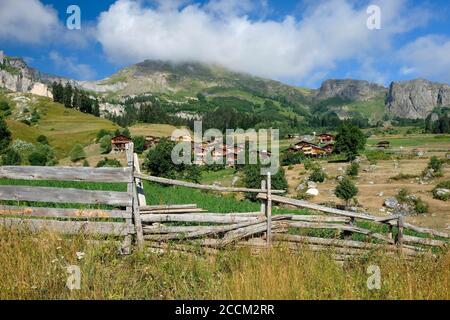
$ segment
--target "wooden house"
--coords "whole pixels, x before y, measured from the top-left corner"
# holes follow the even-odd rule
[[[123,135],[119,135],[112,138],[111,141],[113,151],[120,152],[125,151],[126,149],[126,145],[132,141],[131,139]]]
[[[305,156],[312,157],[321,157],[326,156],[331,153],[332,153],[332,149],[331,146],[327,146],[327,148],[321,147],[315,144],[305,141],[301,141],[292,147],[288,149],[291,152],[302,152]]]
[[[378,147],[376,148],[383,149],[388,149],[390,146],[390,142],[388,141],[382,141],[378,142],[376,146]]]
[[[151,136],[147,136],[145,137],[144,150],[146,150],[156,145],[160,142],[161,138],[159,137]]]
[[[335,137],[333,135],[325,133],[323,133],[316,136],[316,138],[317,142],[321,144],[326,144],[333,143],[335,141]]]

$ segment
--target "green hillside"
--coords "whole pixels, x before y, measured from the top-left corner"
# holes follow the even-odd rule
[[[74,145],[78,143],[84,145],[92,143],[99,129],[114,130],[120,127],[108,120],[100,118],[71,109],[66,108],[61,104],[52,102],[49,98],[41,97],[30,94],[16,93],[0,93],[0,99],[8,101],[12,108],[11,114],[7,116],[6,120],[14,139],[20,139],[29,142],[34,143],[39,135],[45,135],[54,149],[57,157],[61,158],[65,157]]]

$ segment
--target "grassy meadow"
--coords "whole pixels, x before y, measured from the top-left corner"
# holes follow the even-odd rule
[[[146,251],[136,252],[128,256],[118,256],[113,242],[100,245],[87,244],[81,236],[65,239],[57,234],[45,232],[38,234],[30,234],[22,230],[5,230],[0,227],[0,299],[216,299],[450,299],[450,251],[445,252],[434,258],[425,257],[408,262],[398,257],[389,257],[379,251],[340,266],[331,259],[331,252],[316,253],[300,250],[294,253],[283,248],[274,248],[255,255],[246,249],[232,249],[213,255],[207,255],[201,252],[186,254],[170,250],[164,253]],[[71,265],[80,266],[81,284],[79,290],[70,290],[66,287],[67,269]],[[381,290],[369,290],[367,286],[368,277],[367,270],[369,265],[379,266],[381,273]]]

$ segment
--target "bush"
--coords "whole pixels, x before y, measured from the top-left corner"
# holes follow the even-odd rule
[[[304,156],[302,153],[298,152],[290,152],[288,151],[284,153],[282,159],[282,164],[283,166],[299,164],[304,160]]]
[[[324,171],[320,168],[315,168],[309,177],[309,180],[314,182],[318,182],[321,183],[325,181],[326,177],[326,175]]]
[[[358,189],[352,181],[352,180],[347,177],[344,177],[335,188],[335,194],[338,198],[343,200],[345,201],[347,206],[349,206],[350,200],[354,198],[358,193]]]
[[[449,181],[445,181],[438,184],[433,190],[433,197],[436,199],[444,201],[448,201],[450,198],[450,193],[442,193],[438,194],[437,190],[440,189],[449,189],[450,191],[450,179]]]
[[[1,161],[2,165],[20,165],[22,161],[20,154],[18,152],[11,148],[9,148],[3,155]]]
[[[112,140],[111,136],[107,135],[106,135],[102,137],[99,142],[100,144],[100,149],[102,154],[107,154],[111,152],[112,149],[111,138]]]
[[[83,162],[83,167],[89,167],[90,166],[89,162],[85,159]]]
[[[143,153],[145,146],[145,138],[142,136],[135,136],[134,138],[133,136],[134,149],[136,153],[141,154]]]
[[[348,167],[346,171],[346,174],[351,177],[354,178],[358,176],[360,166],[358,162],[353,161]]]
[[[242,180],[245,187],[248,188],[261,189],[261,181],[267,177],[261,175],[261,164],[256,164],[254,165],[245,165],[243,169],[243,178]],[[284,170],[281,166],[278,171],[275,175],[271,176],[272,189],[283,190],[287,190],[288,186],[287,179],[286,179]],[[255,202],[256,198],[256,194],[252,193],[246,193],[245,197]]]
[[[10,110],[10,107],[8,102],[4,100],[0,100],[0,111],[6,111]]]
[[[47,155],[44,153],[40,151],[34,151],[29,155],[28,160],[31,166],[45,166],[47,162]]]
[[[418,177],[418,175],[415,175],[409,174],[400,173],[395,176],[389,178],[389,179],[397,181],[400,180],[413,179]]]
[[[304,162],[305,171],[306,170],[313,170],[318,169],[320,168],[319,164],[315,161],[311,159],[306,159]]]
[[[96,141],[99,142],[100,142],[100,140],[105,136],[109,136],[107,135],[111,136],[112,134],[108,130],[104,129],[100,129],[97,133],[96,137]]]
[[[429,169],[433,169],[435,173],[442,173],[442,162],[438,157],[434,156],[432,156],[429,161],[428,166]]]
[[[72,149],[70,152],[70,158],[72,162],[76,162],[78,161],[86,158],[86,155],[83,148],[80,144],[76,144]]]
[[[97,168],[104,167],[120,167],[122,166],[119,160],[115,159],[110,159],[106,157],[105,156],[104,160],[99,161],[96,166]]]
[[[11,133],[8,128],[6,123],[3,118],[0,117],[0,154],[7,149],[12,140],[11,135],[12,137]]]
[[[48,145],[49,143],[48,139],[45,135],[41,135],[37,137],[36,141],[39,143]]]
[[[148,151],[144,164],[144,168],[149,171],[154,175],[162,177],[171,178],[176,178],[177,174],[185,170],[185,164],[174,164],[171,157],[172,150],[175,145],[176,144],[166,139],[162,139],[158,145]]]
[[[362,131],[356,126],[351,124],[345,123],[339,128],[334,147],[334,151],[337,153],[344,154],[349,162],[350,161],[354,160],[359,153],[359,152],[364,150],[367,139]]]
[[[418,214],[427,213],[429,208],[428,209],[428,204],[425,202],[419,197],[411,195],[409,191],[405,188],[401,188],[403,189],[400,189],[396,197],[399,202],[410,206],[414,209],[414,213]]]

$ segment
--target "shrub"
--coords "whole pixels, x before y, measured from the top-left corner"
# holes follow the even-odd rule
[[[99,142],[100,142],[101,139],[105,136],[111,136],[111,134],[108,130],[104,129],[102,129],[97,132],[96,141]]]
[[[97,168],[104,167],[120,167],[122,166],[119,160],[115,159],[110,159],[106,157],[105,156],[104,160],[99,161],[96,166]]]
[[[335,194],[338,198],[343,200],[345,201],[347,206],[349,205],[350,200],[354,198],[358,193],[358,189],[352,181],[352,180],[347,177],[344,177],[335,188]]]
[[[397,181],[400,180],[413,179],[418,177],[418,175],[408,174],[400,173],[395,176],[389,178],[389,179]]]
[[[256,164],[254,165],[245,165],[243,169],[243,177],[242,181],[243,181],[245,187],[258,189],[261,188],[261,181],[266,177],[263,175],[261,175],[261,164]],[[275,175],[271,176],[272,189],[283,190],[287,190],[288,186],[287,179],[286,179],[284,170],[281,166],[278,171]],[[246,193],[245,197],[251,200],[256,200],[256,194],[252,193]]]
[[[83,167],[89,167],[90,166],[89,162],[85,159],[83,162]]]
[[[18,152],[11,148],[9,148],[3,155],[1,161],[2,165],[20,165],[22,161],[20,154]]]
[[[12,136],[11,133],[8,128],[6,123],[2,117],[0,117],[0,154],[7,149],[12,140]]]
[[[106,135],[102,137],[99,142],[100,144],[100,149],[102,154],[107,154],[111,152],[112,148],[111,140],[111,136],[107,135]]]
[[[399,202],[402,203],[407,204],[413,208],[414,212],[414,213],[418,214],[427,213],[429,208],[428,209],[428,204],[425,202],[419,197],[411,195],[409,191],[405,188],[401,188],[403,189],[400,189],[396,197]]]
[[[80,144],[76,144],[72,149],[70,152],[70,158],[72,162],[76,162],[78,161],[86,158],[86,155],[83,148]]]
[[[319,164],[315,161],[311,159],[306,159],[304,162],[304,166],[306,170],[314,170],[320,168]]]
[[[354,160],[359,153],[364,150],[367,139],[362,131],[356,126],[348,123],[344,123],[339,129],[336,137],[336,141],[334,147],[336,153],[344,154],[349,162]]]
[[[48,145],[49,143],[48,139],[45,135],[41,135],[37,137],[36,141],[39,143]]]
[[[360,166],[358,162],[353,161],[348,167],[346,171],[346,174],[351,177],[354,178],[358,176]]]
[[[0,111],[6,111],[10,110],[10,107],[8,102],[4,100],[0,100]]]
[[[283,166],[299,164],[304,160],[304,156],[302,153],[298,152],[290,152],[288,151],[283,154],[282,160],[282,164]]]
[[[47,162],[47,155],[44,153],[40,151],[34,151],[29,155],[28,160],[31,166],[45,166]]]
[[[144,168],[149,171],[153,174],[157,176],[165,177],[170,178],[175,178],[179,172],[183,172],[185,168],[185,164],[174,164],[171,157],[172,150],[175,145],[174,143],[166,139],[162,139],[159,144],[158,144],[148,152],[144,164]]]
[[[434,156],[432,156],[429,161],[428,166],[429,169],[433,169],[435,173],[442,173],[442,162],[438,157]]]
[[[145,138],[142,136],[135,136],[134,138],[133,136],[134,149],[136,153],[140,154],[144,151],[145,145]]]
[[[315,168],[309,177],[309,180],[312,181],[321,183],[325,181],[326,177],[326,175],[324,171],[320,168]]]
[[[450,179],[449,181],[445,181],[438,184],[433,190],[433,197],[436,199],[444,201],[448,201],[450,198],[450,193],[440,193],[438,194],[437,190],[440,189],[449,189],[450,191]]]

